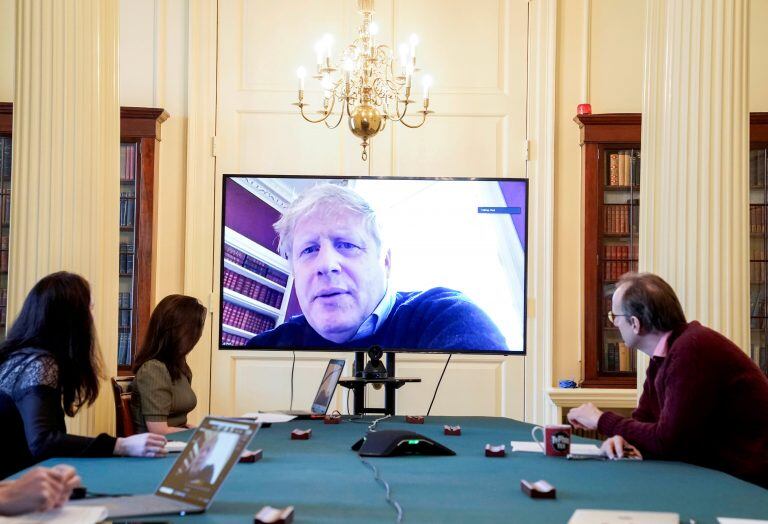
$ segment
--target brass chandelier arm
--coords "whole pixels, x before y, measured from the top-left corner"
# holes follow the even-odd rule
[[[338,127],[344,116],[346,102],[345,102],[340,111],[338,120],[333,125],[329,124],[327,120],[324,122],[327,128],[332,129],[334,129]]]
[[[315,120],[307,116],[304,111],[304,107],[309,105],[302,102],[300,102],[293,104],[299,106],[301,116],[307,121],[311,123],[318,123],[325,122],[331,114],[335,103],[335,98],[332,98],[330,108],[326,109],[323,117]]]

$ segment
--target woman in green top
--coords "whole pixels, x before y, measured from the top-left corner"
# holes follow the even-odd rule
[[[182,295],[169,295],[159,302],[151,316],[145,338],[133,365],[135,379],[131,386],[132,394],[132,413],[137,432],[149,431],[163,435],[187,429],[187,414],[195,408],[197,400],[191,385],[192,373],[185,359],[201,337],[207,311],[195,298]]]

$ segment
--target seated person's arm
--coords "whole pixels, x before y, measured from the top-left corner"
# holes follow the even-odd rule
[[[101,434],[94,438],[66,434],[61,392],[58,387],[58,369],[52,357],[41,357],[27,365],[23,382],[15,389],[13,398],[23,422],[26,439],[31,455],[38,461],[53,456],[111,456],[115,446],[115,438],[105,434]]]
[[[141,408],[141,412],[149,432],[163,435],[186,430],[186,427],[173,427],[168,425],[168,417],[171,411],[173,399],[172,386],[172,380],[165,365],[157,361],[148,361],[138,370],[135,380],[135,387],[139,392]]]
[[[619,435],[636,446],[647,458],[678,459],[687,452],[691,442],[691,435],[708,429],[706,425],[709,415],[705,415],[717,404],[717,398],[720,393],[716,385],[718,381],[713,379],[720,371],[716,369],[704,369],[701,362],[695,359],[695,351],[672,352],[667,358],[667,376],[676,378],[667,382],[664,402],[657,421],[643,421],[623,417],[611,412],[604,413],[599,419],[598,430],[607,436]],[[640,400],[640,407],[649,401],[644,394]]]
[[[188,426],[176,427],[168,426],[167,421],[153,421],[147,420],[146,423],[148,431],[151,433],[162,435],[165,435],[177,432],[184,431],[189,428]]]

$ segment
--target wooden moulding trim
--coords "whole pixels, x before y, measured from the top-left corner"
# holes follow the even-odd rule
[[[613,114],[578,115],[573,119],[580,126],[580,145],[587,143],[639,143],[641,138],[641,113],[617,113]]]
[[[763,144],[768,143],[768,113],[764,112],[760,113],[750,113],[750,142],[758,144]]]
[[[121,123],[121,138],[138,138],[151,137],[161,141],[160,126],[169,116],[167,112],[160,108],[126,107],[121,107],[120,115]]]
[[[0,102],[0,133],[6,134],[10,134],[12,131],[12,124],[13,104],[5,102]]]

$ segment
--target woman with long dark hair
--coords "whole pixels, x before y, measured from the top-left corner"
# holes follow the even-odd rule
[[[82,406],[92,404],[98,395],[101,360],[97,347],[91,308],[91,294],[87,281],[77,274],[58,272],[42,278],[28,294],[17,319],[8,332],[6,340],[0,346],[0,418],[5,422],[0,437],[0,446],[5,458],[0,464],[0,479],[37,462],[53,456],[109,456],[113,455],[164,456],[165,438],[159,435],[145,434],[120,439],[102,433],[94,438],[66,434],[64,415],[74,416]]]
[[[195,298],[183,295],[169,295],[160,301],[152,313],[144,340],[134,362],[133,369],[136,376],[131,386],[133,419],[137,430],[163,434],[167,434],[187,429],[187,414],[195,408],[197,400],[191,386],[192,374],[185,358],[192,350],[201,337],[207,312],[205,307]]]

